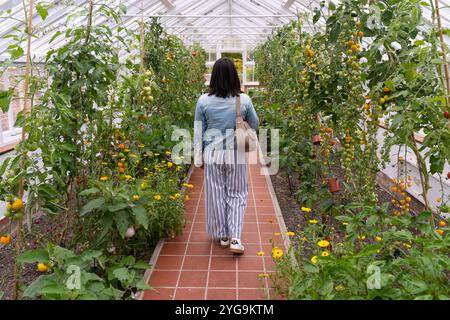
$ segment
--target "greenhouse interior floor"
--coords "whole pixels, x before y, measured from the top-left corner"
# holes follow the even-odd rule
[[[174,300],[187,299],[193,300],[236,299],[242,300],[267,299],[281,299],[272,287],[270,277],[275,271],[275,264],[271,254],[273,245],[285,249],[288,242],[284,222],[276,200],[269,176],[261,174],[261,166],[257,164],[249,164],[249,192],[242,236],[242,241],[245,246],[245,254],[236,256],[227,249],[221,248],[218,242],[207,235],[205,229],[205,210],[204,205],[203,170],[196,167],[188,181],[195,186],[188,192],[189,198],[186,203],[186,225],[182,234],[171,240],[166,240],[158,246],[152,259],[153,264],[152,269],[147,271],[148,283],[154,289],[144,292],[143,300],[164,299]]]

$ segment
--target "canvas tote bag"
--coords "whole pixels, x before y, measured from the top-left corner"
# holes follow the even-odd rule
[[[239,94],[236,98],[236,141],[238,150],[245,150],[245,152],[251,152],[256,150],[257,140],[256,132],[251,128],[247,121],[243,120],[240,110],[240,97]]]

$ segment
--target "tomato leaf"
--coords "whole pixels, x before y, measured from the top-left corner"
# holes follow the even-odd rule
[[[40,3],[39,2],[36,6],[36,11],[37,9],[38,13],[42,19],[43,20],[45,20],[48,15],[48,11],[46,7]]]

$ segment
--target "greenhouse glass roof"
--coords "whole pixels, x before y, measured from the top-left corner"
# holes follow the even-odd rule
[[[126,12],[121,17],[121,24],[129,30],[138,32],[139,23],[142,19],[147,20],[153,17],[158,17],[169,33],[177,35],[188,45],[196,42],[201,44],[205,49],[213,50],[217,45],[238,48],[252,48],[263,40],[277,28],[296,18],[298,14],[309,13],[320,6],[320,1],[316,0],[135,0],[101,0],[94,3],[105,3],[115,8],[126,7]],[[37,36],[32,40],[31,48],[36,60],[44,56],[49,49],[61,46],[64,39],[49,42],[57,30],[63,30],[67,26],[74,26],[86,24],[86,16],[87,0],[48,0],[44,2],[37,0],[36,3],[45,3],[48,8],[48,16],[44,21],[36,11],[33,17],[33,23]],[[8,46],[15,42],[14,39],[6,37],[16,30],[24,30],[24,13],[23,4],[28,1],[16,0],[0,0],[0,62],[8,58]],[[444,27],[450,27],[450,0],[439,0],[441,7],[441,17]],[[107,24],[114,26],[114,19],[103,16],[95,18],[94,24]],[[424,14],[431,20],[431,11],[424,7]],[[324,21],[319,21],[314,27],[324,26]]]

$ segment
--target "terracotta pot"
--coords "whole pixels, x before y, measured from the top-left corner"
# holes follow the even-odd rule
[[[320,135],[319,134],[315,134],[312,138],[312,141],[314,145],[320,145],[322,141],[322,139]]]
[[[337,179],[338,178],[331,178],[328,182],[328,187],[330,192],[333,193],[338,192],[340,191],[340,187],[339,182]]]

